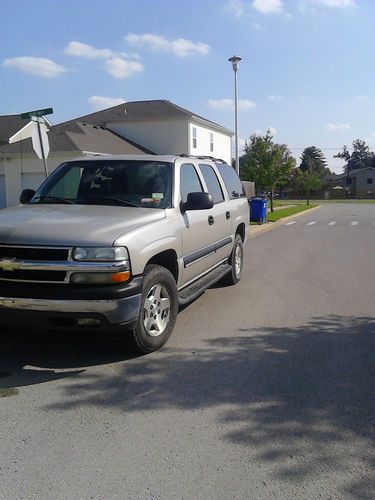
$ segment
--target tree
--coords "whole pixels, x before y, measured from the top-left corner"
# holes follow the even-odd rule
[[[346,145],[343,146],[343,151],[338,153],[333,157],[344,159],[347,163],[344,167],[344,171],[347,175],[353,170],[361,168],[371,167],[375,167],[375,156],[368,146],[365,141],[359,139],[355,139],[352,144],[353,148],[353,152],[350,154],[348,149]]]
[[[295,177],[295,184],[302,190],[306,197],[307,205],[309,201],[311,193],[320,189],[321,189],[326,182],[326,177],[331,173],[327,165],[326,158],[320,149],[313,146],[305,148],[301,156],[301,163]]]
[[[311,146],[304,149],[301,156],[301,163],[299,168],[303,171],[311,170],[315,172],[323,177],[329,174],[330,172],[329,168],[327,168],[327,161],[324,155],[320,149],[314,146]]]
[[[322,187],[324,183],[324,176],[314,170],[312,163],[306,170],[297,169],[295,178],[296,183],[301,189],[305,194],[307,206],[310,202],[310,196],[312,192],[316,191]]]
[[[250,142],[245,144],[245,153],[241,159],[241,179],[256,182],[257,189],[261,188],[271,192],[271,211],[273,211],[273,201],[275,189],[282,188],[289,180],[292,170],[295,166],[296,162],[285,144],[274,144],[272,136],[269,129],[264,136],[254,134],[250,138]]]

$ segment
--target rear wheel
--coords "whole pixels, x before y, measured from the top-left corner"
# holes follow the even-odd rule
[[[156,265],[148,265],[145,269],[144,280],[140,311],[136,326],[133,331],[133,340],[138,351],[144,353],[150,353],[160,348],[165,344],[172,332],[176,321],[178,309],[178,298],[176,282],[172,274],[166,268]]]
[[[242,272],[243,264],[243,255],[244,257],[243,248],[243,244],[241,236],[238,234],[236,234],[232,251],[229,259],[229,263],[231,266],[231,270],[224,278],[224,282],[229,285],[235,285],[240,281]]]

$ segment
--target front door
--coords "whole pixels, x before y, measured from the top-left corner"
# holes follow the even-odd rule
[[[215,242],[216,244],[217,234],[215,224],[212,224],[212,218],[215,218],[215,205],[212,209],[204,210],[191,210],[179,215],[180,219],[182,235],[183,266],[182,285],[186,284],[199,276],[215,265],[216,261]],[[189,192],[204,192],[202,181],[197,171],[196,167],[192,164],[183,164],[180,168],[180,192],[182,201],[185,202]]]

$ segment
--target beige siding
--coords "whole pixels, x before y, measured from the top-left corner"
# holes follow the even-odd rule
[[[139,144],[157,154],[177,154],[188,153],[188,121],[183,119],[181,120],[140,121],[139,122],[119,123],[109,123],[107,127],[122,136],[130,140]]]

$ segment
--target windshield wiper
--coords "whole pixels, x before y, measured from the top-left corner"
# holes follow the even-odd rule
[[[122,204],[122,205],[130,207],[135,207],[139,208],[141,206],[139,205],[134,203],[120,198],[113,197],[107,196],[109,197],[91,197],[83,199],[79,199],[78,202],[103,201],[110,201]]]
[[[34,199],[36,200],[43,200],[48,199],[60,201],[67,204],[76,204],[76,202],[70,199],[62,197],[54,196],[39,196]]]

